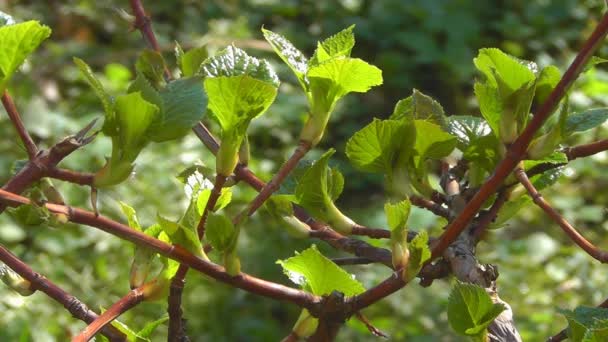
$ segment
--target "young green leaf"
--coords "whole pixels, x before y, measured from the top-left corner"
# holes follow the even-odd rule
[[[250,56],[243,50],[229,45],[226,49],[220,52],[215,56],[208,59],[201,65],[201,69],[204,75],[209,78],[240,76],[247,76],[269,84],[277,88],[280,84],[278,77],[270,65],[266,60],[261,60]]]
[[[139,287],[144,284],[152,267],[152,262],[156,257],[157,253],[151,249],[139,246],[135,247],[133,260],[131,265],[129,281],[132,289]],[[158,224],[155,224],[145,229],[144,233],[149,236],[157,238],[162,231],[162,227]]]
[[[308,92],[308,81],[305,76],[308,69],[308,61],[304,54],[299,50],[285,37],[277,33],[262,28],[262,31],[265,38],[272,47],[275,52],[292,71],[295,75],[304,90]]]
[[[536,89],[535,100],[538,104],[542,104],[553,90],[558,83],[561,78],[561,72],[555,65],[550,65],[544,68],[543,68],[538,78]]]
[[[201,67],[202,63],[208,58],[208,51],[206,46],[203,46],[191,49],[187,52],[177,57],[178,64],[182,73],[184,77],[188,77],[193,76],[199,74]]]
[[[437,125],[443,128],[447,128],[447,120],[442,106],[435,100],[429,96],[426,95],[414,88],[412,95],[405,99],[400,100],[396,105],[390,119],[394,120],[415,119],[428,121]]]
[[[476,336],[483,335],[489,325],[505,308],[504,304],[493,303],[491,298],[484,289],[476,285],[458,282],[453,287],[449,297],[448,308],[448,320],[452,328],[458,333],[467,336]]]
[[[354,279],[352,275],[348,273],[319,252],[314,244],[311,247],[286,260],[278,260],[277,263],[281,265],[286,275],[295,283],[316,295],[327,295],[334,291],[338,291],[347,296],[353,296],[362,293],[365,289],[361,283]]]
[[[223,253],[234,248],[238,234],[238,229],[232,224],[231,220],[224,215],[210,213],[207,219],[205,237],[213,247],[215,249]]]
[[[374,119],[372,122],[354,134],[347,143],[346,148],[346,155],[354,166],[361,170],[369,172],[381,173],[388,172],[394,162],[400,147],[409,141],[413,142],[415,135],[414,126],[405,121],[389,120],[382,120]]]
[[[408,244],[409,252],[409,261],[403,275],[404,280],[409,281],[415,277],[420,271],[422,267],[431,256],[431,252],[428,245],[428,233],[425,231],[420,231],[416,237]]]
[[[353,32],[355,25],[352,25],[347,28],[333,35],[321,42],[317,44],[317,48],[314,53],[309,63],[309,66],[315,66],[329,59],[339,57],[350,57],[351,51],[355,44],[355,40]]]
[[[119,204],[120,206],[122,211],[127,218],[128,224],[130,227],[138,231],[142,231],[142,229],[139,223],[137,218],[135,209],[130,206],[124,202],[120,201],[119,200]]]
[[[164,59],[160,53],[156,51],[150,50],[144,50],[140,55],[137,60],[135,65],[137,72],[141,73],[157,88],[164,84],[165,80],[163,74],[166,67]]]
[[[420,158],[418,160],[417,164],[419,164],[426,159],[438,159],[449,155],[456,146],[457,140],[455,137],[447,133],[439,126],[428,121],[422,120],[415,120],[414,122],[417,134],[414,148]]]
[[[367,92],[371,87],[380,85],[383,83],[381,70],[374,66],[367,63],[361,59],[351,58],[334,58],[317,65],[310,67],[307,74],[313,95],[313,99],[324,97],[322,112],[331,112],[335,103],[342,97],[351,92]]]
[[[35,291],[32,286],[31,282],[21,276],[10,268],[4,264],[0,264],[0,280],[9,288],[14,291],[23,296],[28,296],[32,295]]]
[[[389,203],[385,203],[384,210],[388,225],[391,231],[402,229],[406,226],[409,216],[411,208],[411,204],[408,198],[404,200],[395,204]]]
[[[561,142],[568,136],[567,127],[567,122],[569,106],[569,102],[567,98],[563,101],[557,122],[551,127],[548,132],[533,140],[530,144],[527,153],[529,159],[541,159],[554,152]]]
[[[29,21],[25,22],[0,27],[0,45],[2,48],[0,54],[0,93],[4,92],[7,83],[13,74],[17,69],[25,60],[28,56],[36,50],[40,43],[49,37],[51,33],[51,29],[43,25],[36,21]]]
[[[474,63],[478,70],[484,74],[485,78],[484,82],[476,82],[474,89],[482,114],[496,135],[504,144],[513,142],[525,125],[528,118],[537,83],[537,67],[534,63],[517,59],[497,49],[491,49],[480,49],[478,56],[474,59]]]
[[[274,219],[280,223],[291,236],[298,238],[305,238],[310,236],[310,230],[309,226],[295,217],[292,204],[288,197],[284,195],[272,195],[265,203],[265,207]]]
[[[169,321],[169,317],[168,314],[161,317],[161,318],[151,322],[146,323],[144,327],[140,330],[136,334],[142,338],[149,338],[156,329],[156,328],[165,323]]]
[[[111,97],[106,91],[89,66],[81,59],[74,57],[73,60],[80,72],[102,103],[105,114],[103,129],[104,134],[111,136],[117,135],[117,131],[118,129],[115,123],[115,117],[113,100]]]
[[[202,249],[202,245],[198,237],[195,229],[187,227],[182,224],[170,220],[165,218],[160,215],[157,215],[157,220],[162,229],[170,239],[173,244],[179,245],[186,249],[196,256],[207,259]]]
[[[335,150],[330,149],[315,162],[299,179],[294,193],[293,200],[296,203],[307,209],[317,217],[331,225],[334,229],[344,234],[349,234],[352,230],[354,223],[351,219],[347,217],[335,206],[334,202],[339,196],[342,191],[344,180],[342,175],[335,169],[328,168],[328,160]]]

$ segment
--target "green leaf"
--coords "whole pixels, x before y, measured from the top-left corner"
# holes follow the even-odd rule
[[[150,337],[156,328],[162,324],[169,321],[169,317],[168,314],[163,316],[163,317],[159,319],[145,324],[144,328],[137,332],[137,336],[138,335],[143,338],[150,338]]]
[[[384,210],[388,225],[391,231],[402,229],[406,226],[409,216],[411,208],[411,204],[408,198],[400,202],[392,204],[387,202],[384,206]]]
[[[154,121],[159,109],[156,105],[150,103],[143,98],[139,92],[118,96],[114,107],[116,115],[117,141],[120,155],[111,157],[120,160],[134,161],[136,157],[144,146],[148,143],[149,137],[145,134],[152,122]]]
[[[279,86],[279,80],[276,74],[270,65],[266,60],[260,60],[250,56],[244,51],[233,46],[229,46],[215,56],[210,58],[202,64],[201,68],[204,75],[210,78],[237,76],[247,76],[269,84],[276,88]]]
[[[544,68],[543,68],[538,78],[536,89],[535,99],[537,103],[541,104],[545,101],[548,96],[558,83],[561,78],[561,72],[555,65],[550,65]]]
[[[496,48],[484,48],[479,50],[478,56],[474,59],[474,63],[478,70],[484,74],[487,80],[491,85],[500,89],[502,94],[512,93],[518,90],[530,82],[535,80],[538,69],[535,63],[521,60],[507,54]]]
[[[534,63],[520,60],[508,55],[497,49],[480,49],[478,56],[474,60],[474,64],[485,76],[484,82],[476,82],[474,88],[481,112],[495,134],[504,143],[510,143],[514,141],[526,124],[534,95],[537,82],[536,77],[538,67]]]
[[[33,53],[42,42],[50,36],[52,30],[48,27],[43,25],[36,21],[29,21],[25,22],[0,27],[0,60],[0,93],[4,92],[7,83],[13,74],[31,53]]]
[[[596,56],[592,56],[587,63],[584,68],[583,72],[585,72],[593,68],[597,65],[602,64],[608,62],[608,59],[606,59]]]
[[[141,232],[142,230],[137,218],[135,209],[130,206],[124,202],[120,201],[119,200],[119,204],[123,213],[124,213],[127,218],[128,224],[131,228],[136,229],[136,230]]]
[[[586,341],[586,336],[588,341],[593,341],[594,335],[592,331],[598,330],[596,335],[605,334],[606,332],[608,316],[608,309],[604,308],[580,306],[573,311],[567,310],[559,310],[560,313],[565,316],[568,322],[568,337],[576,342],[582,341]]]
[[[361,283],[354,279],[354,277],[338,266],[319,252],[314,244],[311,247],[286,260],[280,260],[276,262],[281,265],[286,275],[295,283],[316,295],[327,295],[334,291],[338,291],[347,296],[353,296],[362,293],[365,289]]]
[[[201,46],[201,47],[190,49],[189,51],[178,57],[178,64],[182,73],[184,77],[188,77],[193,76],[199,73],[202,64],[208,57],[208,51],[206,46]]]
[[[391,120],[382,120],[374,119],[372,122],[354,134],[349,140],[346,145],[346,154],[353,166],[363,171],[379,173],[388,172],[393,164],[401,146],[409,140],[413,142],[415,138],[414,126],[403,121]]]
[[[513,199],[511,199],[503,205],[494,221],[490,224],[489,229],[496,229],[501,228],[505,225],[508,220],[512,218],[523,208],[527,206],[532,204],[532,200],[528,195]]]
[[[435,124],[443,128],[447,128],[447,120],[442,106],[432,98],[415,89],[414,89],[412,95],[405,99],[400,100],[396,105],[390,119],[394,120],[411,119],[425,120]]]
[[[295,189],[295,197],[297,198],[297,202],[305,208],[314,209],[324,208],[331,199],[329,195],[329,187],[328,185],[333,183],[331,178],[333,178],[330,172],[328,172],[328,162],[330,157],[335,153],[335,149],[330,149],[320,157],[304,174],[299,180],[299,182]]]
[[[459,115],[449,116],[447,125],[449,133],[458,139],[458,148],[464,151],[467,147],[479,138],[487,135],[491,133],[491,129],[487,122],[482,118],[465,115],[457,116]]]
[[[137,246],[135,248],[133,260],[131,266],[129,279],[131,288],[139,287],[145,283],[152,266],[152,262],[158,254],[155,251],[145,247]],[[157,238],[162,231],[162,227],[158,224],[154,224],[146,229],[144,233],[149,236]]]
[[[165,68],[166,68],[164,59],[160,53],[156,51],[150,50],[144,50],[140,55],[137,60],[135,65],[137,72],[142,73],[155,87],[159,87],[160,85],[164,83],[164,76],[163,76]]]
[[[565,132],[566,130],[566,135],[570,135],[574,133],[581,132],[594,128],[604,123],[608,118],[608,108],[597,108],[595,109],[591,109],[578,113],[570,115],[567,117]]]
[[[207,104],[207,97],[203,89],[201,78],[197,76],[182,78],[171,82],[159,92],[160,97],[162,100],[162,107],[160,113],[151,125],[148,133],[151,140],[157,142],[161,142],[176,139],[186,135],[195,124],[203,118]]]
[[[448,303],[448,318],[450,325],[457,333],[468,336],[476,336],[481,334],[485,331],[487,327],[505,308],[504,304],[493,303],[491,298],[484,289],[476,285],[458,282],[453,286]]]
[[[366,92],[373,86],[381,85],[383,81],[381,70],[374,66],[367,63],[361,59],[343,58],[334,58],[309,68],[307,75],[310,83],[310,88],[315,102],[321,102],[314,105],[320,107],[319,111],[327,113],[331,112],[336,102],[342,97],[351,92]]]
[[[105,114],[103,129],[104,134],[111,136],[117,135],[118,129],[115,123],[115,117],[113,100],[105,90],[100,81],[96,77],[90,67],[81,59],[74,57],[73,60],[80,72],[84,77],[102,103]]]
[[[404,272],[404,279],[408,281],[414,278],[420,271],[422,267],[431,256],[431,252],[428,245],[428,233],[425,231],[420,231],[416,237],[408,244],[409,252],[409,262]]]
[[[317,44],[317,48],[310,61],[309,66],[315,66],[329,59],[339,57],[350,57],[351,51],[355,44],[355,40],[353,32],[355,25],[352,25],[347,28],[333,35],[321,42]]]
[[[204,85],[209,98],[209,107],[224,131],[236,130],[243,136],[250,121],[265,112],[275,99],[277,92],[277,88],[273,84],[245,75],[240,76],[222,77],[214,77],[205,79]]]
[[[157,215],[157,221],[169,238],[173,244],[179,245],[186,249],[196,256],[203,258],[202,245],[197,235],[196,229],[189,228],[177,222],[172,221],[161,216],[162,215]]]
[[[415,120],[414,122],[417,134],[416,135],[415,150],[420,157],[419,163],[425,159],[438,159],[449,155],[456,146],[457,140],[455,137],[447,133],[439,126],[428,121],[420,120]]]
[[[265,38],[272,47],[275,52],[292,71],[295,75],[304,90],[307,91],[308,87],[308,82],[305,76],[308,69],[308,61],[304,54],[299,50],[287,39],[281,35],[266,29],[262,28],[262,31]]]
[[[231,220],[224,215],[215,214],[211,212],[207,219],[205,237],[213,247],[215,249],[222,253],[234,248],[238,234],[238,229],[232,224]]]

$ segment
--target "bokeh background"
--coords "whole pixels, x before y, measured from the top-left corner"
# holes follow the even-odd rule
[[[354,171],[348,164],[343,152],[348,137],[376,117],[387,117],[396,101],[409,95],[414,87],[438,99],[448,114],[479,114],[471,89],[476,76],[472,61],[480,47],[496,47],[521,58],[565,68],[605,10],[604,0],[530,0],[494,1],[356,0],[322,1],[270,0],[144,1],[168,63],[172,63],[175,40],[185,48],[207,45],[212,52],[232,43],[258,57],[268,58],[279,73],[282,83],[275,105],[251,126],[252,169],[267,181],[294,148],[307,108],[295,79],[264,42],[259,28],[263,26],[286,36],[310,56],[317,41],[355,23],[357,44],[352,54],[383,69],[385,84],[361,96],[349,95],[333,115],[326,137],[311,158],[334,146],[339,151],[333,159],[348,180],[338,206],[364,225],[383,226],[383,178]],[[112,93],[124,91],[132,78],[134,61],[145,46],[138,32],[131,30],[122,10],[129,10],[127,1],[0,1],[0,9],[20,20],[36,19],[53,28],[53,35],[28,61],[9,87],[28,129],[42,147],[48,147],[102,114],[102,108],[75,68],[71,58],[76,55],[89,63]],[[571,244],[558,227],[542,216],[540,210],[532,207],[523,209],[506,227],[491,232],[479,246],[480,261],[499,265],[500,296],[512,305],[519,331],[527,342],[543,340],[566,326],[557,309],[597,304],[608,296],[605,286],[608,270]],[[133,249],[130,244],[89,227],[67,226],[59,229],[42,226],[23,227],[6,214],[0,216],[0,242],[43,274],[95,309],[108,307],[128,291],[128,275]],[[276,341],[288,334],[300,311],[295,307],[230,288],[190,272],[183,301],[188,330],[193,341]],[[198,161],[214,167],[213,157],[192,134],[179,141],[151,145],[139,156],[136,174],[128,182],[99,194],[101,213],[124,221],[118,206],[119,199],[135,207],[144,226],[152,223],[157,212],[176,218],[186,207],[182,186],[174,176]],[[448,328],[446,307],[451,280],[442,280],[425,289],[415,283],[364,311],[365,315],[394,341],[463,341]],[[576,160],[566,167],[558,184],[544,193],[567,218],[597,245],[608,247],[606,215],[608,173],[604,171],[608,160],[605,152],[584,160]],[[0,341],[64,341],[85,326],[60,306],[39,292],[26,299],[0,286]],[[319,242],[293,240],[263,212],[256,215],[242,236],[239,249],[245,271],[270,280],[290,284],[275,262],[316,243],[328,257],[344,256]],[[608,73],[600,67],[583,74],[570,95],[574,109],[608,106]],[[0,109],[0,184],[9,179],[14,162],[27,157],[4,111]],[[79,171],[95,172],[110,152],[110,140],[100,135],[93,143],[72,154],[62,165]],[[142,304],[119,318],[135,330],[165,315],[166,302]],[[368,288],[388,276],[388,270],[383,266],[348,266]],[[89,207],[89,190],[55,181],[70,205]],[[340,333],[339,341],[377,341],[361,324],[352,319]],[[439,233],[442,223],[424,211],[416,209],[413,227]],[[236,213],[255,193],[244,185],[237,186],[231,211]],[[572,138],[571,145],[606,137],[606,126]],[[153,336],[154,341],[166,340],[166,325]],[[386,246],[386,241],[370,241],[377,245]],[[606,58],[607,45],[599,53]]]

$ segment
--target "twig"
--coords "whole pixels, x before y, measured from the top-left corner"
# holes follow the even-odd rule
[[[178,245],[172,245],[135,230],[125,225],[89,211],[51,203],[47,203],[43,205],[52,213],[65,214],[71,222],[86,225],[99,229],[140,246],[148,248],[164,256],[177,261],[217,280],[252,293],[280,300],[288,301],[311,311],[320,298],[309,293],[254,277],[244,273],[234,276],[228,275],[223,267],[199,258]],[[29,199],[0,189],[0,203],[17,206],[30,203]]]
[[[144,300],[144,296],[142,288],[148,284],[145,284],[140,287],[134,289],[130,291],[123,297],[92,322],[78,335],[71,340],[74,342],[86,342],[93,338],[95,334],[105,327],[122,314],[140,303]]]
[[[515,170],[515,176],[526,189],[535,203],[555,222],[559,225],[562,229],[570,238],[574,242],[592,257],[603,263],[608,263],[608,252],[603,251],[587,240],[564,218],[546,201],[529,180],[524,170],[520,167]]]
[[[80,147],[85,145],[91,141],[96,135],[86,136],[95,123],[95,120],[73,136],[66,137],[48,150],[43,150],[37,153],[34,159],[30,160],[27,164],[2,187],[3,190],[13,193],[21,193],[33,183],[45,176],[49,169],[55,168],[58,163],[71,153]],[[0,214],[6,208],[4,204],[0,203]]]
[[[375,261],[371,259],[366,258],[354,257],[346,257],[342,258],[335,258],[331,259],[335,264],[340,265],[363,265],[368,264],[375,263]]]
[[[24,126],[19,113],[12,99],[7,90],[5,90],[2,96],[1,100],[4,107],[20,138],[24,145],[30,160],[33,160],[38,152],[38,148]]]
[[[569,161],[582,157],[586,157],[600,152],[608,150],[608,139],[604,139],[596,142],[570,147],[565,149],[564,152],[568,158]]]
[[[433,201],[417,196],[410,196],[409,198],[412,204],[419,207],[430,211],[436,215],[441,217],[448,218],[449,216],[449,211],[448,209]]]
[[[84,173],[71,170],[53,167],[47,170],[46,176],[56,179],[80,185],[92,186],[95,174],[91,173]]]
[[[523,156],[534,135],[553,111],[561,99],[580,73],[586,63],[593,54],[605,37],[608,30],[608,14],[605,14],[596,28],[579,52],[557,85],[550,94],[534,117],[529,123],[521,134],[509,148],[504,159],[500,162],[492,176],[486,181],[460,214],[451,222],[432,249],[432,256],[429,262],[442,255],[443,251],[450,245],[467,226],[470,221],[477,213],[483,204],[500,186],[506,178],[517,165]],[[395,292],[406,284],[400,276],[401,272],[395,274],[376,286],[369,289],[365,292],[351,299],[355,311],[362,309]]]
[[[2,245],[0,245],[0,260],[22,277],[30,281],[33,290],[41,291],[51,298],[65,307],[74,317],[87,323],[91,323],[98,318],[97,314],[91,310],[83,303],[75,297],[68,293],[46,278],[32,270],[28,265],[14,255]],[[112,326],[108,326],[100,331],[112,341],[126,341],[126,336],[121,332]]]
[[[390,234],[391,235],[389,230],[376,228],[371,228],[355,224],[352,228],[351,234],[354,235],[358,235],[367,236],[371,238],[381,239],[386,238],[390,238]]]
[[[494,202],[491,207],[487,212],[483,213],[477,221],[475,226],[471,233],[475,241],[479,241],[488,227],[496,218],[500,210],[507,201],[508,197],[508,191],[501,191]]]
[[[372,324],[361,312],[357,312],[356,314],[355,312],[355,317],[366,326],[369,331],[375,336],[379,337],[388,338],[388,335],[372,325]]]

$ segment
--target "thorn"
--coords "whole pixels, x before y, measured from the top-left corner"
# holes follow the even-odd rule
[[[98,118],[95,118],[86,126],[74,135],[74,138],[78,139],[76,140],[80,140],[84,139],[85,135],[92,129],[98,120]],[[93,133],[96,134],[98,133]]]
[[[97,205],[97,197],[98,191],[97,193],[97,188],[93,187],[91,187],[91,199],[90,197],[92,207],[96,217],[100,216],[99,215],[99,213]]]

